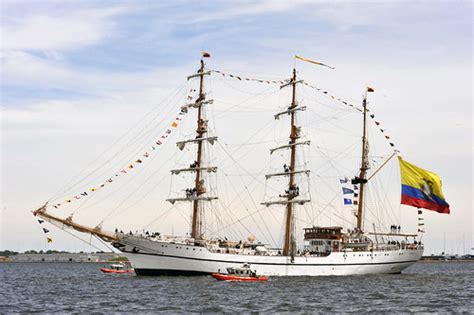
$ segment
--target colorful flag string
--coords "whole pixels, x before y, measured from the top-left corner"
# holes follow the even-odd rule
[[[291,80],[285,79],[287,80],[267,80],[254,78],[239,76],[240,75],[230,74],[222,71],[216,70],[211,70],[211,72],[220,73],[223,77],[227,77],[235,79],[241,81],[250,81],[262,83],[271,84],[277,84],[281,85],[286,83],[290,81]]]
[[[380,121],[376,120],[375,119],[375,114],[371,113],[369,116],[374,122],[375,125],[382,134],[389,145],[393,150],[396,153],[400,153],[400,152],[397,148],[394,142],[392,141],[391,136],[387,135],[386,130],[381,127],[381,125]]]
[[[331,99],[340,103],[344,105],[352,108],[360,112],[364,112],[363,111],[359,106],[355,105],[343,100],[342,98],[334,96],[329,92],[323,89],[317,87],[309,83],[305,82],[303,82],[303,84],[325,95]]]
[[[52,237],[48,236],[48,234],[50,231],[46,228],[42,227],[42,230],[45,235],[46,235],[47,243],[49,244],[53,242],[53,241]],[[41,226],[44,222],[44,220],[38,219],[38,222]]]
[[[281,85],[290,82],[288,79],[284,80],[266,80],[255,78],[245,77],[225,72],[218,70],[210,70],[213,72],[221,74],[223,77],[235,79],[241,81],[250,81],[269,84],[277,84]],[[359,106],[346,101],[339,97],[333,96],[329,91],[320,88],[309,83],[304,81],[303,84],[319,92],[320,92],[334,101],[338,102],[346,106],[356,110],[362,113],[363,109]],[[387,141],[388,145],[395,151],[393,152],[399,153],[400,151],[396,149],[394,142],[392,142],[391,137],[385,133],[386,130],[380,127],[381,123],[375,120],[375,115],[370,113],[370,117],[373,119],[376,126],[383,135],[383,136]],[[367,86],[368,92],[374,92],[374,88],[368,87]],[[369,113],[371,111],[368,109]]]
[[[324,94],[331,98],[333,100],[339,102],[356,110],[362,113],[363,113],[363,109],[360,108],[360,107],[345,101],[342,99],[330,94],[329,92],[310,84],[306,82],[303,82],[303,84]],[[390,136],[385,133],[386,129],[382,129],[380,126],[381,124],[380,122],[375,120],[375,114],[374,114],[368,109],[366,110],[371,113],[369,118],[373,119],[375,124],[377,128],[382,134],[391,148],[392,148],[395,153],[399,153],[400,151],[396,149],[395,145],[392,141]],[[373,92],[375,91],[372,87],[367,87],[367,91],[369,92]]]
[[[420,209],[418,209],[418,232],[421,233],[425,233],[424,222],[424,220],[422,216],[422,210]]]
[[[177,116],[174,119],[169,126],[161,136],[157,138],[154,144],[150,148],[150,150],[145,152],[140,156],[135,159],[131,162],[125,167],[118,170],[113,176],[108,178],[98,185],[71,197],[66,199],[62,202],[56,202],[51,206],[57,209],[65,205],[84,198],[87,197],[110,184],[118,177],[122,176],[131,172],[134,168],[143,163],[150,157],[153,152],[156,152],[157,148],[163,144],[172,132],[174,130],[178,127],[181,121],[183,116],[187,114],[185,110],[181,110]]]

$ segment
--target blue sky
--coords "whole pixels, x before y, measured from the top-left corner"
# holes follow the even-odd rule
[[[1,81],[2,130],[2,202],[7,209],[2,216],[2,248],[22,248],[10,228],[27,230],[32,223],[24,209],[34,208],[64,179],[58,174],[72,164],[85,165],[97,156],[93,152],[122,132],[131,118],[135,118],[172,88],[182,83],[186,75],[195,70],[201,50],[212,52],[211,67],[246,74],[259,74],[272,77],[286,77],[294,63],[292,56],[296,53],[337,66],[333,74],[302,65],[301,73],[347,99],[358,100],[363,86],[369,82],[377,87],[376,99],[385,120],[403,144],[407,156],[442,175],[458,211],[448,218],[433,216],[432,245],[437,250],[445,232],[451,236],[453,244],[460,239],[459,228],[472,243],[472,90],[472,1],[130,1],[5,1],[1,3],[2,58]],[[82,143],[90,133],[97,135],[97,142],[81,145],[80,151],[86,152],[81,159],[70,142]],[[34,248],[36,234],[23,237],[21,243]],[[47,176],[40,190],[35,187]],[[445,221],[449,229],[440,230]],[[24,195],[30,195],[32,200],[24,200]]]

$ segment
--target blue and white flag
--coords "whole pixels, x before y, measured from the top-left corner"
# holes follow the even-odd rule
[[[345,206],[349,205],[353,205],[353,203],[352,196],[347,196],[354,193],[354,190],[351,189],[351,182],[349,178],[347,177],[343,177],[345,178],[340,178],[339,181],[341,185],[343,197],[343,203]]]
[[[345,187],[342,187],[343,193],[344,194],[353,194],[354,192],[353,190]]]
[[[343,184],[348,182],[350,180],[346,177],[341,179],[340,178],[340,183]]]

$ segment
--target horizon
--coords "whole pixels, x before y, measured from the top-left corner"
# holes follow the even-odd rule
[[[54,253],[64,253],[79,254],[108,253],[113,253],[119,255],[120,255],[120,252],[106,251],[73,251],[59,250],[51,249],[43,250],[31,249],[19,252],[7,249],[0,249],[0,254],[3,253],[8,252],[16,254],[48,254],[49,252]],[[460,257],[469,255],[470,256],[474,255],[474,249],[470,248],[473,253],[464,253],[466,254],[460,253],[450,252],[448,251],[444,253],[442,252],[437,254],[433,253],[432,253],[428,255],[423,255],[423,257],[438,256],[458,256]]]

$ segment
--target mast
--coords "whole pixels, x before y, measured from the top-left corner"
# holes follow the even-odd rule
[[[360,170],[359,177],[355,179],[356,183],[360,183],[359,195],[359,199],[357,215],[357,228],[359,232],[362,232],[363,216],[364,194],[364,189],[367,182],[366,175],[367,171],[369,168],[368,153],[369,149],[367,137],[367,88],[363,100],[363,125],[362,148],[362,152],[361,165]]]
[[[216,166],[204,166],[203,157],[203,142],[206,141],[212,145],[217,141],[217,137],[207,137],[208,127],[208,120],[205,119],[204,106],[205,105],[214,103],[212,99],[206,100],[206,94],[204,90],[204,75],[210,75],[210,71],[204,71],[205,64],[203,59],[200,60],[200,67],[196,74],[190,75],[188,79],[199,77],[199,94],[197,99],[192,103],[182,106],[182,111],[186,111],[191,108],[197,108],[197,122],[196,135],[194,139],[182,141],[176,143],[179,149],[183,150],[187,143],[197,143],[197,148],[196,157],[193,163],[186,168],[171,170],[172,175],[176,175],[182,172],[195,172],[194,184],[192,188],[186,188],[186,197],[172,198],[166,200],[173,204],[178,201],[188,201],[192,202],[191,238],[198,239],[202,239],[202,227],[203,201],[209,201],[217,199],[217,197],[207,197],[203,196],[206,192],[203,176],[204,170],[209,173],[218,171]]]
[[[191,238],[201,238],[201,231],[202,223],[201,219],[202,215],[202,208],[200,203],[198,199],[193,201],[192,223],[191,232]],[[204,193],[203,188],[203,183],[201,183],[201,169],[200,169],[202,162],[202,147],[203,143],[202,141],[198,141],[197,155],[196,160],[196,169],[195,184],[194,188],[198,197]],[[207,132],[207,121],[202,120],[202,103],[198,107],[197,123],[196,138],[198,139],[203,138],[203,134]],[[201,66],[198,72],[200,75],[199,91],[199,95],[198,100],[205,101],[205,95],[203,90],[204,72],[204,62],[201,57]]]
[[[293,224],[294,219],[293,208],[293,204],[288,202],[287,206],[287,210],[285,232],[285,238],[283,251],[283,255],[286,256],[291,252],[292,256],[294,250],[293,245],[294,241]],[[295,184],[295,174],[293,173],[295,170],[296,146],[291,146],[290,165],[290,171],[288,189],[290,192],[296,189]],[[299,137],[297,128],[295,124],[295,111],[292,111],[290,115],[291,115],[291,125],[290,140],[290,144],[294,144]],[[296,69],[293,69],[292,88],[292,101],[291,105],[289,109],[291,110],[296,107]],[[292,193],[287,194],[288,201],[291,201],[296,195]]]
[[[215,200],[218,197],[208,196],[203,196],[206,192],[203,176],[204,172],[210,173],[214,173],[218,170],[216,166],[203,166],[203,142],[206,141],[212,145],[217,141],[217,137],[208,137],[208,120],[205,119],[204,106],[213,103],[212,99],[207,100],[204,90],[204,75],[210,75],[211,71],[204,71],[204,62],[201,58],[201,64],[199,69],[196,74],[190,75],[187,79],[198,77],[200,78],[198,98],[193,102],[182,106],[180,111],[185,112],[192,108],[198,108],[197,121],[196,138],[177,142],[178,149],[183,150],[188,143],[197,143],[197,151],[196,160],[186,168],[171,170],[172,175],[177,175],[183,172],[196,172],[194,187],[186,189],[186,197],[172,198],[166,200],[173,204],[178,201],[190,201],[193,203],[191,237],[195,239],[202,239],[202,213],[203,211],[202,202]],[[80,232],[93,234],[106,241],[112,242],[120,240],[119,235],[102,230],[100,225],[94,228],[79,224],[73,221],[72,215],[65,219],[56,216],[47,212],[46,213],[47,203],[33,212],[34,215],[62,228],[69,227]]]
[[[294,234],[294,204],[303,204],[310,201],[296,198],[299,196],[299,188],[296,183],[295,175],[300,174],[309,175],[310,171],[308,170],[296,170],[296,151],[299,145],[309,145],[311,141],[296,142],[300,138],[301,128],[296,125],[296,111],[304,111],[306,107],[299,106],[296,100],[296,84],[304,82],[301,80],[297,82],[296,69],[293,69],[293,75],[289,83],[282,85],[281,88],[291,85],[292,87],[292,98],[290,106],[286,110],[275,115],[275,119],[279,119],[280,116],[285,114],[290,115],[290,127],[289,144],[275,148],[270,150],[271,155],[275,150],[286,149],[290,149],[290,160],[289,165],[284,164],[284,173],[279,173],[266,175],[267,179],[277,176],[289,176],[288,185],[284,195],[279,196],[287,200],[264,202],[263,204],[267,206],[275,204],[286,205],[285,234],[283,252],[283,256],[291,256],[293,262],[296,244]]]

